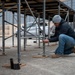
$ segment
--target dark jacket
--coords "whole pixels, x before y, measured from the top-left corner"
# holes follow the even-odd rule
[[[69,24],[62,19],[58,28],[57,26],[55,29],[55,35],[50,38],[49,40],[50,42],[54,42],[59,41],[59,35],[61,34],[65,34],[74,38],[75,40],[75,32],[74,31]]]

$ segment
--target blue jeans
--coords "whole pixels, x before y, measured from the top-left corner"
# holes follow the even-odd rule
[[[62,55],[69,54],[73,53],[72,50],[74,48],[75,44],[75,39],[73,39],[73,38],[69,36],[64,34],[60,34],[59,37],[59,45],[56,50],[55,53],[56,54]]]

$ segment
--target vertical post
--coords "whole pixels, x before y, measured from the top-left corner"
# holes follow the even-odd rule
[[[14,23],[14,12],[12,12],[13,16],[13,18],[12,23],[13,21],[12,25],[13,23],[12,28],[12,36],[13,34],[12,39],[12,47],[14,47],[14,25],[13,27]]]
[[[75,32],[75,14],[74,12],[73,21],[73,26]]]
[[[48,22],[48,40],[50,37],[50,17],[49,15]],[[49,42],[48,45],[49,47]]]
[[[24,8],[24,37],[26,37],[26,10]],[[26,49],[26,44],[27,38],[24,38],[24,52]]]
[[[38,28],[39,32],[38,30],[39,33],[38,44],[39,49],[40,47],[40,14],[38,14]]]
[[[58,15],[60,15],[60,4],[59,2],[58,9]]]
[[[36,42],[37,44],[37,39],[38,31],[37,24],[36,26]],[[36,16],[36,21],[37,21],[37,17]],[[37,22],[35,23],[39,24]]]
[[[71,0],[71,7],[73,10],[73,0]]]
[[[45,9],[46,5],[46,0],[43,0],[43,41],[45,39],[45,13],[46,15],[45,11],[46,7]],[[45,56],[45,43],[43,42],[43,56]]]
[[[17,3],[18,7],[18,13],[17,17],[18,21],[18,34],[17,41],[18,47],[17,45],[18,49],[17,47],[18,51],[18,63],[20,63],[21,53],[20,54],[21,46],[21,39],[20,35],[21,23],[21,18],[20,20],[21,16],[21,13],[20,8],[21,2],[22,1],[18,0],[18,5]]]
[[[73,10],[73,0],[71,0],[71,7]],[[71,22],[72,27],[74,30],[74,25],[73,24],[75,23]],[[73,16],[73,18],[74,18],[74,17]]]
[[[2,7],[3,11],[2,9],[2,16],[3,14],[2,21],[2,43],[3,51],[3,55],[5,55],[5,21],[4,23],[5,19],[5,14],[4,7],[4,3],[3,1]]]

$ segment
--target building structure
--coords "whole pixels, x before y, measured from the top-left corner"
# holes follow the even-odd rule
[[[24,14],[24,38],[23,36],[24,40],[24,51],[26,47],[26,41],[25,37],[26,38],[25,34],[26,30],[26,15],[30,15],[34,17],[36,22],[36,17],[43,18],[43,39],[45,39],[45,19],[48,19],[50,21],[55,14],[59,14],[60,15],[64,18],[66,14],[65,10],[66,12],[66,10],[69,11],[68,20],[68,22],[73,22],[74,18],[73,17],[75,13],[75,12],[74,10],[70,8],[62,2],[58,0],[0,0],[0,6],[2,10],[2,47],[3,49],[2,54],[5,55],[5,23],[12,24],[10,25],[15,26],[14,23],[14,12],[18,13],[17,14],[17,27],[18,31],[17,44],[17,52],[18,62],[20,65],[21,54],[20,50],[21,52],[21,40],[20,36],[21,26],[21,14]],[[11,23],[6,20],[5,19],[5,13],[6,9],[8,11],[12,11],[13,14],[13,18],[10,19],[12,19],[12,23]],[[46,57],[45,56],[45,43],[43,43],[43,54],[42,56]],[[13,38],[14,32],[13,34],[12,32],[13,35],[10,37],[12,37],[12,43],[14,47],[14,36]],[[39,21],[38,26],[40,22],[41,21]],[[14,30],[14,29],[15,28],[11,29]],[[63,9],[60,9],[61,8]]]
[[[62,0],[65,4],[74,10],[75,10],[75,0]],[[71,22],[73,23],[70,23],[72,28],[75,30],[75,22]],[[75,17],[75,16],[74,15],[74,17]]]
[[[75,0],[63,0],[63,2],[74,10],[75,10]]]

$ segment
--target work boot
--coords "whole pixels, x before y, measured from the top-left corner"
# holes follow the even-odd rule
[[[54,54],[50,56],[52,57],[50,58],[58,58],[62,56],[63,55]]]

